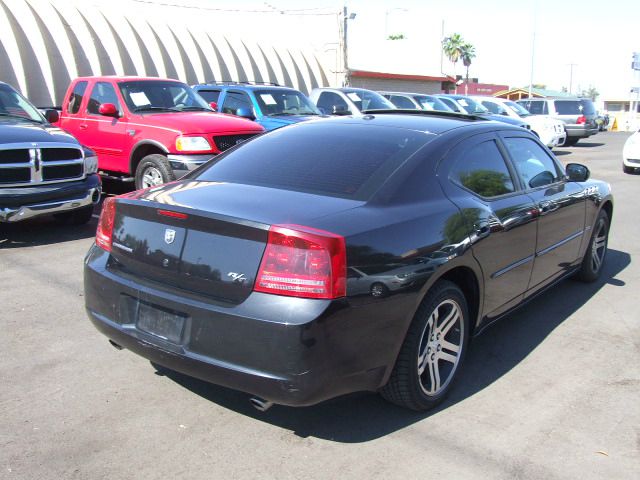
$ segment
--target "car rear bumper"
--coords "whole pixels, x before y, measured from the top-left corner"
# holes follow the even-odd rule
[[[279,404],[294,406],[307,406],[347,393],[378,389],[387,377],[387,365],[392,366],[404,332],[400,326],[397,337],[391,334],[388,322],[394,322],[394,318],[386,317],[384,325],[373,319],[374,304],[369,307],[353,308],[346,299],[330,301],[285,297],[254,292],[241,304],[229,304],[171,289],[155,283],[128,276],[111,268],[109,254],[94,246],[88,253],[85,263],[85,298],[88,315],[97,329],[118,345],[165,367],[209,382],[245,392]],[[140,303],[178,313],[186,319],[180,340],[171,342],[140,329],[137,321]]]
[[[597,126],[592,127],[588,127],[583,125],[573,125],[567,124],[565,126],[567,138],[586,138],[593,135],[597,134],[598,130]]]
[[[0,222],[16,222],[44,215],[64,212],[74,210],[96,204],[100,200],[101,192],[101,182],[97,174],[88,175],[84,180],[65,183],[28,187],[17,187],[5,189],[0,189]]]

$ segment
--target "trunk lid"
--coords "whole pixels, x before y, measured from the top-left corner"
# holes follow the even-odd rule
[[[182,181],[125,196],[118,199],[113,234],[111,267],[137,277],[141,277],[189,292],[233,303],[241,303],[252,291],[267,241],[269,227],[273,224],[301,224],[310,226],[312,219],[361,205],[362,202],[252,186],[206,182]]]

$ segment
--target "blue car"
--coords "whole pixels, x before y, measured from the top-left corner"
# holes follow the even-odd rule
[[[279,86],[274,84],[251,84],[225,82],[221,83],[203,84],[193,86],[193,89],[219,112],[236,115],[256,121],[267,130],[273,130],[294,123],[314,118],[321,115],[316,106],[301,92],[292,88]]]

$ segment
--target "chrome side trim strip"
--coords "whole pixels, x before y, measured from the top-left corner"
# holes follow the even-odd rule
[[[505,267],[502,269],[497,271],[491,275],[492,279],[496,278],[508,272],[513,269],[532,261],[536,257],[533,255],[531,255]]]
[[[579,231],[566,238],[561,241],[542,250],[538,252],[537,251],[535,257],[540,257],[561,246],[582,235],[583,235],[584,231]]]

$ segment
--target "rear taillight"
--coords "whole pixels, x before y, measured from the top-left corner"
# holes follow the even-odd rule
[[[290,296],[325,299],[331,299],[346,296],[346,250],[344,238],[329,232],[296,225],[277,225],[270,228],[266,247],[254,287],[254,291]]]
[[[110,253],[112,249],[112,239],[115,215],[116,211],[115,197],[107,197],[103,203],[96,234],[96,245]]]
[[[586,117],[583,115],[582,115],[578,117],[576,122],[578,125],[585,124],[586,124]]]

